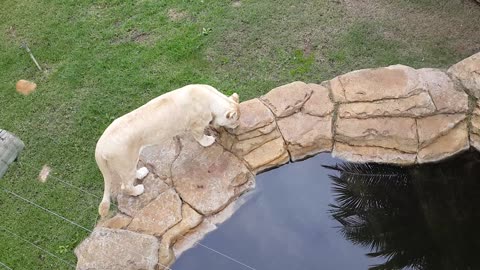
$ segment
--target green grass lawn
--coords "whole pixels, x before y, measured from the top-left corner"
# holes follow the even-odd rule
[[[88,235],[85,231],[3,192],[6,188],[91,229],[96,223],[98,199],[51,178],[43,184],[35,180],[43,165],[53,167],[52,175],[99,196],[103,194],[103,180],[94,160],[95,142],[111,121],[163,93],[191,83],[209,84],[228,94],[236,91],[245,100],[258,96],[277,86],[296,80],[317,83],[352,70],[400,63],[417,67],[446,67],[480,50],[480,7],[471,2],[459,0],[446,1],[371,0],[375,5],[357,6],[356,1],[298,0],[228,1],[204,0],[144,0],[132,1],[50,0],[46,1],[4,0],[0,5],[0,127],[18,135],[27,144],[19,163],[13,164],[0,182],[0,225],[67,261],[75,264],[73,248]],[[14,269],[69,269],[67,264],[0,230],[0,261]],[[15,92],[15,83],[20,79],[32,80],[38,84],[37,91],[27,97]],[[25,41],[46,72],[39,72],[23,48],[18,46]]]

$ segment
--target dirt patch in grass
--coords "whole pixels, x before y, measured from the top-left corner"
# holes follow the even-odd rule
[[[130,32],[130,40],[134,42],[140,43],[144,43],[148,41],[150,36],[149,34],[144,32],[140,32],[136,30],[134,30]]]
[[[128,42],[132,42],[140,44],[147,44],[152,40],[150,34],[145,32],[140,31],[136,29],[135,29],[128,31],[126,35],[124,36],[118,37],[112,40],[111,44],[119,44]]]
[[[188,13],[183,11],[180,11],[176,9],[169,9],[167,13],[168,18],[172,21],[179,21],[186,18],[188,15]]]
[[[349,15],[355,18],[363,19],[383,25],[385,38],[401,42],[415,42],[415,40],[429,40],[440,43],[447,43],[460,54],[467,55],[480,51],[480,6],[473,1],[457,0],[446,1],[448,0],[437,1],[433,3],[429,0],[425,0],[414,2],[407,0],[392,1],[386,0],[342,0]]]

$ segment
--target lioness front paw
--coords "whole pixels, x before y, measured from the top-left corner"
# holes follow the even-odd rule
[[[136,178],[140,180],[144,179],[147,175],[148,175],[149,171],[146,167],[143,167],[139,169],[136,172]]]
[[[199,142],[202,146],[206,147],[212,145],[215,141],[215,137],[211,136],[209,136],[205,135]]]
[[[134,196],[138,196],[144,193],[144,185],[142,184],[138,184],[140,185],[136,185],[134,188],[134,192],[130,195]]]

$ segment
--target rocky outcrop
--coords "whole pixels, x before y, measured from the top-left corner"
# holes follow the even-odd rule
[[[467,58],[460,62],[452,66],[447,72],[459,80],[469,94],[477,98],[480,98],[480,52],[468,58]]]
[[[478,101],[474,110],[471,117],[470,138],[470,142],[472,146],[473,147],[480,151],[480,101]]]
[[[98,228],[93,231],[91,235],[78,246],[75,250],[75,254],[78,260],[77,265],[77,270],[98,269],[114,269],[137,270],[143,269],[148,270],[155,270],[158,262],[158,257],[159,243],[156,237],[124,230],[116,230],[104,228]]]
[[[374,69],[365,69],[351,72],[337,77],[332,80],[330,84],[335,102],[345,103],[354,102],[368,102],[380,100],[404,98],[420,93],[422,90],[417,88],[419,81],[418,75],[414,69],[403,65],[390,66],[390,67]]]
[[[288,116],[300,110],[305,102],[308,100],[312,93],[312,89],[308,85],[303,82],[294,82],[289,84],[275,88],[260,98],[264,103],[268,106],[275,116],[279,118]]]
[[[278,120],[278,125],[280,130],[287,145],[292,161],[300,160],[306,157],[311,156],[320,152],[326,152],[331,151],[333,145],[332,124],[332,116],[319,117],[308,114],[302,112],[298,112],[292,116]]]
[[[437,161],[469,148],[467,124],[465,120],[468,114],[469,97],[458,84],[443,71],[436,69],[423,69],[417,70],[405,66],[397,65],[384,68],[355,71],[337,77],[330,81],[330,86],[335,100],[339,103],[337,117],[334,129],[334,139],[335,143],[333,155],[354,162],[371,162],[403,164],[404,165]]]
[[[476,100],[480,94],[480,53],[451,67],[447,72],[437,69],[416,69],[402,65],[354,71],[318,84],[295,82],[275,88],[263,96],[240,104],[240,124],[236,129],[211,131],[217,138],[217,142],[208,147],[202,147],[188,135],[144,149],[140,157],[139,166],[146,166],[151,173],[141,181],[146,191],[137,198],[121,194],[117,195],[118,212],[113,217],[101,221],[93,233],[76,250],[78,269],[167,269],[181,253],[190,248],[234,213],[242,201],[240,196],[255,187],[254,174],[277,167],[290,161],[298,161],[321,152],[331,152],[335,156],[351,162],[371,162],[408,165],[439,161],[472,147],[480,150],[480,102]]]
[[[274,115],[271,110],[258,99],[253,99],[240,104],[240,123],[239,127],[232,131],[220,133],[220,144],[226,149],[238,157],[243,159],[251,170],[256,173],[287,163],[289,160],[287,149],[277,125]],[[273,97],[273,100],[278,100]]]
[[[150,235],[161,236],[169,229],[182,220],[181,210],[182,202],[178,194],[172,189],[170,189],[162,193],[147,205],[136,213],[133,219],[130,223],[128,227],[129,230],[145,233]]]
[[[141,153],[140,164],[149,168],[150,172],[141,182],[145,187],[145,191],[142,195],[134,197],[119,193],[117,197],[118,213],[112,217],[99,221],[96,230],[75,250],[78,258],[77,269],[167,269],[175,260],[173,249],[175,243],[191,230],[198,226],[204,219],[208,219],[230,206],[235,199],[243,193],[255,187],[255,178],[243,161],[216,143],[209,147],[204,147],[187,135],[158,146],[148,147]]]
[[[203,220],[203,216],[198,213],[187,204],[182,205],[182,221],[170,229],[167,233],[163,234],[160,245],[159,256],[159,269],[166,269],[165,266],[169,266],[174,262],[175,258],[173,250],[173,244],[186,233],[192,229],[198,226]]]
[[[200,213],[204,215],[211,215],[221,210],[234,199],[244,192],[254,187],[254,179],[253,175],[243,163],[236,157],[218,144],[207,147],[203,147],[199,143],[192,139],[182,140],[182,150],[180,154],[173,164],[172,169],[172,179],[176,190],[184,202],[188,203],[193,208]]]

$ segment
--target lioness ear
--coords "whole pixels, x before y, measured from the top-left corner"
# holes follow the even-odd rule
[[[237,103],[239,103],[239,95],[236,93],[235,93],[231,95],[230,98],[232,100]]]
[[[231,119],[235,117],[237,113],[236,111],[228,111],[226,115],[227,120],[228,119]]]

